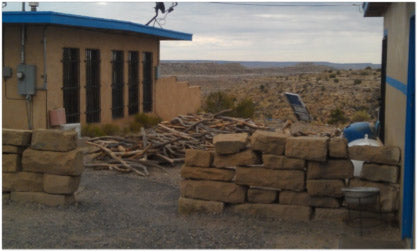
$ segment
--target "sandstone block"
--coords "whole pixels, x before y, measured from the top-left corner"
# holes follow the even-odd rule
[[[331,138],[329,142],[329,155],[330,157],[339,158],[347,158],[348,156],[347,146],[348,142],[346,138],[338,137],[339,138],[336,137],[332,138]]]
[[[307,191],[310,196],[321,196],[338,197],[342,197],[344,193],[340,190],[345,187],[343,180],[307,180]]]
[[[59,175],[80,176],[84,168],[83,165],[83,155],[81,151],[77,149],[67,152],[40,151],[29,148],[23,152],[22,161],[22,166],[24,171],[39,172]]]
[[[232,183],[213,181],[207,181],[183,180],[180,185],[180,190],[183,197],[189,198],[206,200],[213,201],[219,201],[227,203],[241,203],[245,201],[246,192],[246,188]]]
[[[257,130],[252,135],[250,140],[252,149],[258,151],[268,154],[283,155],[285,148],[286,140],[287,136],[284,134],[276,132],[265,131]]]
[[[276,191],[266,190],[257,189],[251,188],[253,189],[249,189],[248,192],[247,197],[248,195],[248,201],[254,203],[264,203],[269,204],[267,203],[272,203],[276,200],[277,196],[277,192]]]
[[[363,161],[375,163],[388,164],[398,164],[400,160],[400,150],[398,147],[392,146],[350,146],[349,149],[349,155],[350,159]]]
[[[382,209],[382,211],[387,212],[391,212],[395,211],[399,209],[400,199],[399,192],[400,190],[399,185],[395,184],[379,183],[362,180],[355,178],[350,180],[350,187],[376,187],[380,189],[380,202]]]
[[[2,153],[5,154],[5,153],[8,154],[22,154],[22,153],[24,149],[25,148],[21,146],[7,145],[3,145],[2,148]]]
[[[75,192],[78,188],[80,183],[80,176],[76,177],[70,176],[64,176],[48,174],[44,174],[43,177],[43,190],[48,193],[55,194],[71,194]]]
[[[50,151],[57,151],[64,152],[73,150],[77,148],[77,132],[72,130],[43,129],[34,129],[32,135],[31,149]]]
[[[2,157],[2,171],[5,172],[17,172],[21,170],[21,156],[17,154],[3,154]]]
[[[305,166],[305,160],[292,158],[289,158],[285,156],[280,156],[268,154],[263,154],[262,159],[263,157],[263,166],[267,168],[276,169],[298,169],[303,170]]]
[[[311,162],[313,161],[308,162],[307,179],[342,179],[349,178],[353,177],[354,172],[354,168],[352,162],[347,159],[343,159],[339,160],[329,160],[326,162]]]
[[[361,172],[360,177],[367,180],[376,181],[388,182],[392,183],[396,183],[398,182],[399,172],[399,167],[395,166],[386,165],[382,165],[370,163],[365,163],[362,168]]]
[[[15,180],[12,186],[13,190],[11,191],[24,192],[42,192],[43,190],[43,174],[39,173],[27,172],[20,172],[15,175]]]
[[[291,137],[287,138],[285,154],[286,156],[308,160],[317,161],[325,161],[327,156],[328,148],[328,138],[324,137]]]
[[[66,205],[74,203],[75,201],[74,195],[60,195],[50,194],[42,192],[12,192],[11,195],[11,199],[12,201],[21,202],[29,202],[45,204],[46,205],[51,206]]]
[[[5,145],[25,146],[29,146],[31,142],[31,138],[32,132],[31,130],[8,129],[3,129],[2,134],[2,144]]]
[[[331,208],[339,208],[340,206],[340,204],[338,200],[334,198],[328,197],[310,197],[309,200],[309,205],[314,207]]]
[[[316,221],[321,221],[337,223],[342,223],[348,216],[348,210],[344,208],[330,209],[332,208],[315,208],[315,211],[313,220]]]
[[[251,150],[249,149],[235,154],[224,155],[216,154],[215,153],[213,165],[216,167],[221,168],[232,168],[236,167],[240,165],[248,165],[260,163],[260,161],[256,154]]]
[[[312,211],[310,207],[304,206],[287,205],[275,204],[241,204],[237,205],[234,205],[229,208],[233,213],[246,216],[257,217],[271,218],[276,219],[290,220],[305,221],[309,221]]]
[[[287,190],[299,191],[303,191],[305,187],[304,178],[304,172],[297,170],[276,170],[260,168],[248,168],[238,167],[236,170],[236,176],[235,183],[237,184],[253,186],[260,186],[280,189]]]
[[[235,171],[231,170],[212,168],[191,167],[184,165],[183,165],[181,169],[181,175],[183,178],[190,179],[214,180],[217,181],[232,181],[232,180],[235,175]]]
[[[297,192],[287,191],[283,191],[279,193],[279,202],[280,204],[291,205],[298,205],[309,206],[309,203],[310,197],[307,192]]]
[[[2,191],[5,192],[9,192],[13,190],[13,187],[15,183],[17,175],[17,173],[2,173]]]
[[[180,197],[178,201],[178,210],[180,214],[201,213],[217,214],[222,213],[224,208],[224,202],[209,201],[192,199]]]
[[[211,167],[212,165],[214,153],[209,151],[190,149],[186,149],[185,156],[185,165],[189,166],[202,167]]]
[[[221,134],[217,135],[213,138],[213,142],[217,154],[231,154],[239,152],[244,149],[246,148],[248,140],[248,134],[246,133],[237,133],[235,134]]]

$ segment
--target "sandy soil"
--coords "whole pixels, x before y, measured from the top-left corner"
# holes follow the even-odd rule
[[[65,207],[48,207],[37,204],[20,204],[13,202],[3,204],[3,248],[167,248],[328,248],[338,248],[341,237],[359,237],[358,230],[341,225],[311,222],[276,221],[268,219],[254,219],[235,216],[227,212],[219,216],[203,215],[182,216],[177,213],[177,200],[179,196],[179,167],[167,169],[167,173],[157,170],[151,171],[151,177],[142,178],[132,174],[121,174],[109,171],[96,171],[87,169],[83,175],[79,191],[75,194],[79,204]],[[398,229],[393,227],[381,227],[366,231],[364,238],[395,240],[400,237]]]

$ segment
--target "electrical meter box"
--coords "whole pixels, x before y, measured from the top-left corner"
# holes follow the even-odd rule
[[[33,95],[35,94],[36,86],[36,66],[34,65],[19,64],[17,67],[16,75],[18,80],[18,93],[21,95]]]

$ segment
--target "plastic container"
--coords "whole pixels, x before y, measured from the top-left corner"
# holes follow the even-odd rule
[[[352,124],[351,124],[345,128],[344,127],[343,133],[344,137],[350,142],[359,139],[364,138],[365,134],[367,134],[369,138],[373,139],[377,139],[374,131],[373,128],[370,123],[366,122],[357,122]]]
[[[49,112],[49,116],[50,126],[55,127],[53,126],[58,126],[66,123],[66,119],[65,110],[64,108],[57,108],[59,109],[50,110]]]
[[[362,146],[366,145],[375,146],[381,146],[381,145],[378,141],[371,139],[369,139],[367,133],[364,138],[358,139],[348,143],[348,147],[355,146]],[[354,176],[356,177],[360,176],[361,171],[364,163],[364,161],[355,160],[351,160],[353,164],[354,168]]]

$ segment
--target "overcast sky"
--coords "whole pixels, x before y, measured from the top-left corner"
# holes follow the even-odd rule
[[[161,46],[161,60],[183,59],[194,60],[290,61],[327,61],[341,63],[381,63],[381,41],[383,33],[383,18],[364,18],[360,8],[361,2],[351,3],[320,3],[252,2],[247,2],[243,5],[200,2],[179,2],[178,6],[161,22],[164,28],[193,34],[193,41],[162,41]],[[40,2],[39,11],[52,11],[129,21],[145,24],[154,14],[155,2]],[[21,9],[21,3],[9,2],[3,11],[15,11]],[[166,9],[170,6],[172,2],[166,2]],[[324,5],[339,5],[337,6],[322,6]]]

